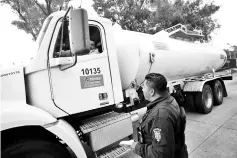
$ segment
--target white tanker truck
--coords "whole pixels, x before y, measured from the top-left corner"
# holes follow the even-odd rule
[[[133,131],[132,123],[138,120],[146,110],[143,99],[140,85],[143,81],[146,74],[150,72],[162,73],[169,81],[167,90],[174,95],[181,104],[187,100],[195,106],[198,111],[209,114],[213,105],[220,105],[227,94],[223,80],[232,76],[218,76],[214,73],[227,61],[225,52],[207,45],[184,41],[188,39],[200,38],[201,34],[187,33],[182,25],[159,32],[155,35],[151,35],[114,28],[108,19],[96,17],[87,18],[87,12],[83,9],[69,9],[66,13],[62,11],[51,14],[45,21],[37,40],[39,45],[37,53],[27,66],[1,69],[1,149],[3,158],[33,157],[42,158],[49,156],[59,158],[70,157],[68,149],[78,157],[82,158],[91,157],[119,157],[131,149],[117,145],[121,140],[131,138]],[[98,53],[88,55],[91,40],[95,44]]]

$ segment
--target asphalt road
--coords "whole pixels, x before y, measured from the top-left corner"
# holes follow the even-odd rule
[[[219,106],[214,106],[212,112],[208,114],[201,114],[194,112],[187,112],[186,140],[186,143],[188,147],[189,158],[237,158],[237,73],[233,74],[234,79],[230,81],[225,81],[226,89],[227,87],[228,97],[224,98],[223,104]],[[123,156],[123,158],[140,158],[140,157],[131,152]]]

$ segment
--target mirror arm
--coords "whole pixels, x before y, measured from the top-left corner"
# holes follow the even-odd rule
[[[72,64],[68,65],[62,65],[59,67],[61,71],[63,71],[72,67],[76,65],[77,61],[77,54],[75,54],[74,57],[74,62]]]
[[[71,7],[69,7],[64,16],[65,19],[67,15],[71,8],[72,10],[72,7]]]

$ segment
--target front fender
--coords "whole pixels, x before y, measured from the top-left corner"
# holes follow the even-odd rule
[[[27,126],[41,126],[55,135],[65,142],[73,151],[76,155],[78,157],[83,158],[87,158],[86,154],[82,145],[75,130],[74,129],[70,124],[63,120],[62,119],[58,120],[48,113],[47,112],[35,107],[26,104],[22,102],[23,103],[17,102],[4,102],[1,106],[1,131],[9,129],[16,127]]]
[[[78,158],[87,158],[87,156],[84,149],[82,144],[76,132],[72,126],[69,123],[62,119],[59,119],[58,122],[51,124],[50,124],[43,126],[46,129],[58,137],[66,143]]]
[[[1,107],[1,131],[4,130],[16,127],[24,126],[37,125],[42,126],[46,124],[47,124],[58,121],[57,120],[56,118],[55,118],[47,112],[43,110],[26,104],[27,103],[11,102],[4,102],[2,106]]]

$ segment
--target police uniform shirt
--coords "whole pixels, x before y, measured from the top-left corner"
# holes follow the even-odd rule
[[[180,121],[179,117],[180,113],[179,107],[177,103],[174,98],[167,93],[167,95],[159,98],[155,100],[147,105],[147,112],[143,117],[140,126],[141,130],[141,134],[140,137],[142,137],[140,142],[135,146],[135,150],[134,152],[144,158],[173,158],[175,154],[175,132],[176,128]]]

